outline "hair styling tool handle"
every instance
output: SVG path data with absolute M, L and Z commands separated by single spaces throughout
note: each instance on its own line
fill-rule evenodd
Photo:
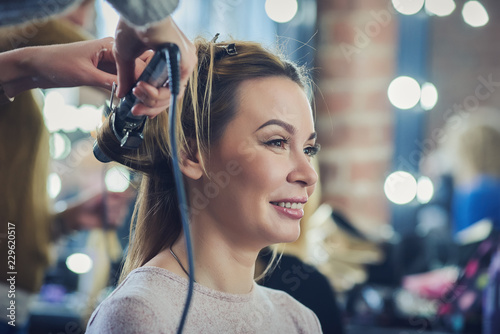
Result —
M 159 46 L 159 47 L 137 81 L 143 81 L 157 88 L 163 87 L 167 82 L 172 95 L 177 95 L 179 91 L 179 71 L 180 55 L 178 45 L 171 43 L 166 43 Z M 110 121 L 113 132 L 120 143 L 121 147 L 128 149 L 136 149 L 141 145 L 143 138 L 143 131 L 147 116 L 142 115 L 138 116 L 133 115 L 131 111 L 134 105 L 140 103 L 140 100 L 132 93 L 133 87 L 120 102 L 116 108 L 110 105 L 112 111 Z M 109 162 L 110 160 L 99 148 L 97 142 L 94 145 L 94 155 L 100 162 Z

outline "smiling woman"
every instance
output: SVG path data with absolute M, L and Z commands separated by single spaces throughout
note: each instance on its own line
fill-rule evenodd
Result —
M 258 43 L 234 41 L 229 44 L 197 40 L 198 68 L 193 75 L 178 110 L 178 132 L 180 147 L 169 147 L 166 112 L 147 122 L 143 146 L 135 153 L 121 150 L 107 123 L 99 134 L 99 145 L 109 157 L 144 174 L 136 210 L 137 221 L 119 286 L 95 311 L 88 324 L 87 333 L 154 333 L 173 332 L 177 327 L 183 308 L 188 284 L 187 257 L 172 172 L 171 150 L 177 149 L 181 158 L 180 164 L 188 194 L 191 232 L 194 243 L 195 267 L 196 272 L 193 301 L 185 327 L 186 332 L 222 333 L 226 332 L 321 333 L 321 327 L 314 313 L 285 293 L 260 286 L 254 282 L 255 261 L 260 250 L 272 244 L 297 240 L 300 233 L 300 220 L 304 214 L 303 207 L 314 190 L 318 178 L 310 160 L 318 152 L 312 112 L 304 89 L 307 83 L 301 69 L 264 49 Z

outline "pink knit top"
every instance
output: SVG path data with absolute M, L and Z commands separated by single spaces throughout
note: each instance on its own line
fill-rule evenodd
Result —
M 313 312 L 284 292 L 263 287 L 255 283 L 251 292 L 247 294 L 231 294 L 217 291 L 195 283 L 192 301 L 184 328 L 184 333 L 287 333 L 321 333 L 320 322 Z M 143 267 L 133 270 L 108 298 L 104 300 L 92 314 L 87 327 L 86 334 L 101 333 L 129 334 L 136 333 L 176 333 L 185 303 L 188 280 L 165 269 L 154 267 Z

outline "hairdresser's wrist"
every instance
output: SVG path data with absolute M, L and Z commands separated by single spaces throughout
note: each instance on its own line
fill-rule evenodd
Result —
M 8 51 L 1 55 L 0 63 L 2 66 L 3 72 L 1 76 L 0 83 L 4 90 L 5 95 L 12 98 L 25 91 L 36 88 L 43 87 L 43 83 L 47 81 L 41 74 L 43 71 L 44 61 L 40 61 L 44 53 L 40 51 L 40 47 L 34 46 L 32 47 L 26 47 L 10 51 Z
M 147 49 L 155 49 L 159 45 L 168 42 L 178 43 L 180 31 L 171 17 L 170 16 L 154 24 L 141 27 L 130 25 L 128 22 L 121 19 L 117 27 L 116 31 L 114 51 L 117 61 L 133 61 Z
M 36 57 L 36 47 L 27 47 L 6 52 L 1 55 L 0 63 L 2 64 L 2 72 L 0 75 L 0 84 L 3 89 L 5 97 L 12 99 L 19 94 L 24 91 L 38 87 L 38 72 L 34 65 Z

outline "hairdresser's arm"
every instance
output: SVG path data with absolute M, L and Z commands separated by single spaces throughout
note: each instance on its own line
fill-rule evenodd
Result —
M 50 88 L 84 86 L 93 86 L 111 89 L 112 83 L 116 81 L 116 66 L 112 52 L 113 38 L 103 38 L 105 39 L 66 44 L 46 46 L 28 47 L 0 53 L 0 87 L 4 92 L 0 92 L 0 104 L 7 101 L 7 97 L 14 97 L 23 91 L 35 88 Z M 155 115 L 167 108 L 170 95 L 168 91 L 160 91 L 145 82 L 138 84 L 133 93 L 145 103 L 140 105 L 144 113 Z M 149 51 L 140 55 L 134 62 L 135 71 L 132 75 L 137 79 L 154 53 Z
M 52 1 L 28 0 L 2 0 L 0 3 L 0 25 L 10 25 L 22 23 L 34 19 L 40 19 L 60 13 L 81 1 L 76 0 Z M 122 16 L 134 25 L 141 26 L 159 21 L 170 15 L 178 5 L 179 0 L 107 0 Z
M 26 90 L 37 88 L 72 87 L 85 85 L 102 87 L 110 89 L 112 82 L 116 80 L 116 75 L 111 73 L 116 70 L 112 52 L 113 38 L 105 38 L 104 39 L 66 44 L 47 46 L 28 47 L 0 53 L 0 63 L 2 70 L 0 74 L 0 84 L 7 96 L 13 97 Z
M 181 97 L 187 82 L 188 78 L 193 70 L 197 63 L 196 49 L 194 45 L 177 26 L 171 17 L 167 17 L 166 19 L 144 27 L 137 27 L 129 24 L 125 20 L 121 19 L 116 30 L 114 54 L 116 60 L 118 75 L 118 90 L 117 95 L 122 98 L 134 84 L 134 59 L 148 49 L 156 49 L 158 45 L 168 42 L 177 44 L 181 53 L 181 62 L 180 66 L 181 76 Z M 133 112 L 137 115 L 144 115 L 155 116 L 164 109 L 158 108 L 158 101 L 155 105 L 155 99 L 142 105 L 138 105 Z M 158 90 L 159 96 L 164 96 L 169 93 L 165 87 Z

